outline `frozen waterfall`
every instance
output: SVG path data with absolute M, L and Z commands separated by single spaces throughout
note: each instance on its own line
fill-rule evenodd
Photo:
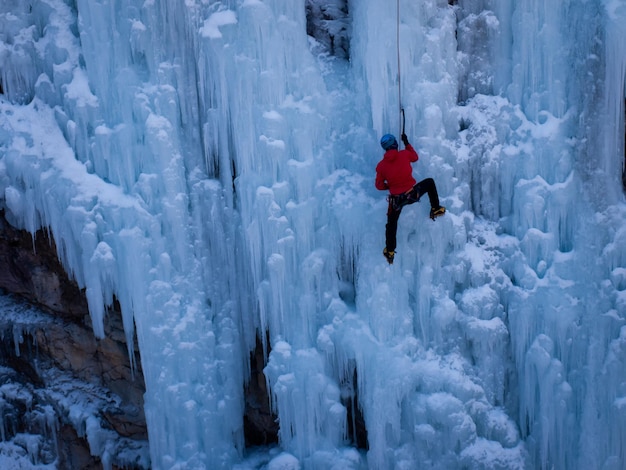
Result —
M 0 9 L 0 202 L 9 222 L 30 232 L 49 229 L 65 269 L 86 292 L 95 336 L 102 338 L 107 307 L 119 301 L 128 345 L 138 341 L 146 387 L 145 404 L 152 469 L 414 469 L 624 469 L 626 458 L 626 209 L 623 193 L 626 11 L 623 0 L 399 0 L 399 19 L 395 3 L 381 0 L 3 0 Z M 400 105 L 406 112 L 406 132 L 421 157 L 414 167 L 416 178 L 434 177 L 447 215 L 431 223 L 426 203 L 406 207 L 400 219 L 396 262 L 389 267 L 383 257 L 386 199 L 374 186 L 374 167 L 381 157 L 380 135 L 400 130 Z M 270 404 L 279 424 L 279 444 L 262 450 L 246 447 L 243 434 L 244 394 L 257 341 L 262 345 Z M 109 454 L 103 430 L 86 426 L 89 443 L 105 464 L 125 465 L 123 457 Z M 358 408 L 367 434 L 366 445 L 356 441 L 353 421 Z

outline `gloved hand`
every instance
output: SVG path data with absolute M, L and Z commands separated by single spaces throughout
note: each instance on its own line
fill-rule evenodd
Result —
M 405 147 L 409 145 L 409 143 L 407 135 L 404 133 L 402 133 L 401 138 L 402 141 Z

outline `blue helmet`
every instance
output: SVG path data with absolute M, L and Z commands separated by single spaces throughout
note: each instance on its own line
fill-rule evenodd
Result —
M 398 148 L 398 144 L 396 138 L 391 134 L 386 134 L 381 138 L 380 143 L 381 147 L 385 150 L 393 149 L 397 149 Z

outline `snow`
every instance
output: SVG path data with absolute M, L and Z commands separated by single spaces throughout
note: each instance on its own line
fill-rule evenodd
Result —
M 45 0 L 28 7 L 14 0 L 0 6 L 0 196 L 8 221 L 32 233 L 43 227 L 51 232 L 64 267 L 86 292 L 95 336 L 102 337 L 106 307 L 119 300 L 128 344 L 139 343 L 145 382 L 151 468 L 602 468 L 618 468 L 623 457 L 625 333 L 626 210 L 621 181 L 624 141 L 624 7 L 616 0 L 538 3 L 530 0 L 401 2 L 399 65 L 395 10 L 382 0 L 356 2 L 311 0 L 305 2 L 124 0 L 109 2 Z M 382 256 L 386 200 L 372 185 L 381 134 L 400 131 L 400 106 L 405 110 L 407 135 L 421 156 L 414 168 L 416 178 L 433 177 L 448 213 L 433 224 L 426 201 L 405 208 L 400 219 L 396 262 L 389 267 Z M 245 449 L 243 434 L 244 388 L 258 334 L 267 356 L 265 372 L 271 405 L 278 418 L 280 443 L 272 449 Z M 64 408 L 75 426 L 85 430 L 92 451 L 108 462 L 123 451 L 81 406 Z M 358 449 L 348 432 L 346 391 L 362 412 L 369 449 Z M 20 450 L 6 445 L 0 455 L 21 461 Z
M 213 13 L 209 18 L 204 21 L 204 25 L 200 30 L 200 34 L 204 37 L 215 39 L 223 38 L 219 28 L 226 25 L 237 24 L 236 14 L 231 10 L 225 10 L 219 12 Z

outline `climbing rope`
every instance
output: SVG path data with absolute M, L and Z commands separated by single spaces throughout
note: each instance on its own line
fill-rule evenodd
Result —
M 400 0 L 397 0 L 397 13 L 396 36 L 397 62 L 397 73 L 398 91 L 398 95 L 399 115 L 401 124 L 400 135 L 405 134 L 405 121 L 404 110 L 402 106 L 401 87 L 401 78 L 400 55 Z

